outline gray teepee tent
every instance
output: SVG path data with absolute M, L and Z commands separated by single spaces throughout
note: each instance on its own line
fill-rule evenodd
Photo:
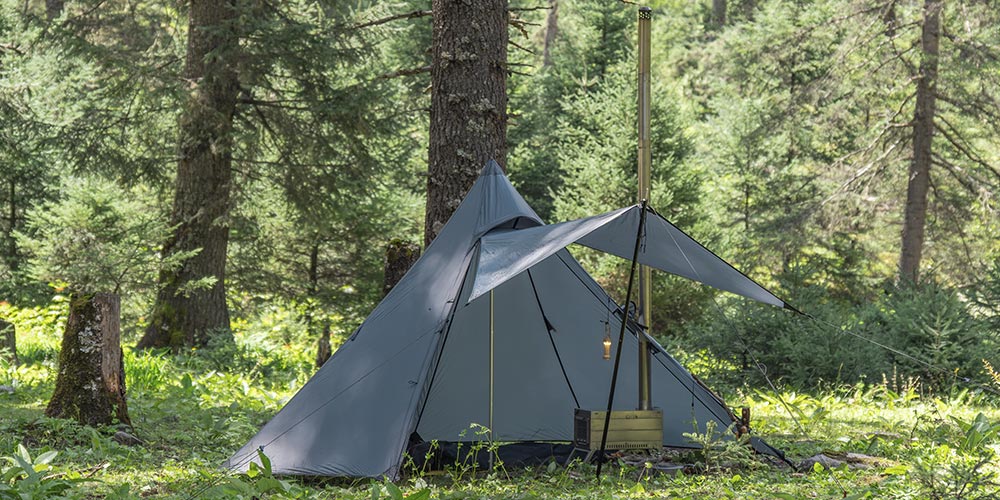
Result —
M 333 476 L 397 477 L 412 432 L 424 439 L 446 442 L 477 439 L 468 430 L 471 423 L 487 424 L 489 408 L 489 300 L 494 300 L 493 434 L 497 441 L 572 441 L 574 408 L 601 409 L 606 405 L 612 364 L 601 356 L 606 328 L 618 332 L 620 308 L 563 247 L 574 241 L 630 258 L 638 206 L 587 219 L 546 226 L 519 195 L 497 165 L 491 161 L 445 227 L 414 266 L 345 343 L 269 423 L 225 464 L 233 470 L 245 470 L 260 448 L 269 457 L 274 473 Z M 648 221 L 641 262 L 779 307 L 785 304 L 658 216 Z M 664 445 L 690 446 L 681 435 L 714 420 L 720 430 L 734 422 L 726 406 L 653 341 L 655 351 L 652 370 L 653 402 L 664 410 Z M 620 377 L 615 409 L 632 409 L 637 388 L 635 377 Z M 635 356 L 622 356 L 622 372 L 637 372 Z M 635 352 L 638 333 L 630 328 L 625 352 Z

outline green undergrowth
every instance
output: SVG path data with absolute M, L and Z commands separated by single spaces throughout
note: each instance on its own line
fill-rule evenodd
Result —
M 689 435 L 692 441 L 709 445 L 708 451 L 680 455 L 687 472 L 671 476 L 659 475 L 642 465 L 612 464 L 598 484 L 593 466 L 576 462 L 566 467 L 553 464 L 527 469 L 508 466 L 489 473 L 454 464 L 439 472 L 409 470 L 403 481 L 304 479 L 272 476 L 265 462 L 243 475 L 224 475 L 217 467 L 252 436 L 313 374 L 314 345 L 283 311 L 268 311 L 251 320 L 235 322 L 236 346 L 179 353 L 124 350 L 130 411 L 134 429 L 128 430 L 145 442 L 141 446 L 125 447 L 111 438 L 121 427 L 92 428 L 44 416 L 44 409 L 53 389 L 64 302 L 48 307 L 18 310 L 8 306 L 0 313 L 17 324 L 21 366 L 0 361 L 0 385 L 14 386 L 14 394 L 0 393 L 0 498 L 308 498 L 407 499 L 514 498 L 832 498 L 857 498 L 996 498 L 1000 448 L 1000 411 L 996 397 L 978 390 L 955 389 L 947 393 L 928 393 L 914 380 L 897 381 L 889 373 L 881 382 L 778 392 L 731 383 L 721 389 L 730 406 L 751 408 L 754 433 L 787 453 L 794 463 L 823 452 L 834 459 L 852 453 L 874 457 L 867 467 L 795 471 L 749 454 L 720 435 Z M 724 369 L 726 365 L 705 358 L 698 362 Z

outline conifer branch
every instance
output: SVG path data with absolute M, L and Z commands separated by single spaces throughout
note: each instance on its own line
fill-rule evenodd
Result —
M 380 25 L 397 20 L 406 19 L 412 19 L 424 17 L 433 15 L 431 10 L 417 10 L 406 13 L 390 16 L 355 25 L 352 29 L 362 29 Z
M 262 106 L 267 107 L 284 109 L 296 111 L 307 111 L 313 108 L 307 106 L 296 106 L 287 103 L 296 102 L 307 102 L 304 100 L 261 100 L 249 98 L 242 98 L 237 101 L 242 104 L 248 104 L 257 109 Z
M 1000 180 L 1000 172 L 976 153 L 957 129 L 942 116 L 938 116 L 934 123 L 934 127 L 936 131 L 940 132 L 943 137 L 965 157 L 970 161 L 985 168 L 992 173 Z M 943 123 L 946 127 L 939 126 Z
M 533 7 L 519 7 L 507 8 L 508 12 L 522 12 L 531 11 L 546 10 L 550 10 L 553 8 L 550 6 L 537 6 Z
M 25 56 L 25 52 L 19 48 L 16 44 L 10 44 L 0 43 L 0 51 L 13 52 L 18 55 Z
M 431 70 L 431 65 L 415 68 L 403 69 L 388 73 L 383 74 L 376 77 L 376 79 L 391 79 L 404 76 L 410 76 L 425 73 L 429 73 Z
M 1000 61 L 1000 55 L 997 53 L 990 50 L 992 49 L 988 46 L 970 39 L 966 39 L 950 32 L 942 32 L 941 36 L 949 40 L 957 46 L 973 51 L 979 54 L 985 59 L 993 61 Z
M 260 102 L 256 101 L 252 97 L 244 100 L 244 102 L 250 103 L 255 113 L 259 118 L 264 129 L 273 137 L 279 137 L 275 130 L 271 127 L 270 123 L 267 118 L 263 111 L 259 106 Z
M 511 15 L 508 20 L 508 25 L 513 27 L 518 30 L 525 39 L 529 39 L 530 37 L 527 28 L 530 25 L 539 26 L 539 24 L 529 22 L 523 19 L 516 15 Z
M 513 46 L 530 54 L 535 55 L 535 52 L 532 50 L 523 46 L 512 40 L 508 40 L 508 44 L 512 45 Z
M 847 191 L 864 178 L 863 185 L 868 185 L 885 169 L 887 164 L 884 160 L 890 156 L 903 142 L 902 138 L 898 138 L 884 149 L 882 153 L 877 157 L 868 162 L 856 171 L 853 176 L 844 182 L 827 197 L 819 203 L 819 207 L 825 205 L 836 198 L 840 194 Z M 863 154 L 872 150 L 880 143 L 882 138 L 890 128 L 886 128 L 880 135 L 865 148 L 852 154 Z M 846 156 L 840 160 L 846 160 Z
M 975 100 L 971 100 L 964 103 L 956 100 L 947 95 L 940 92 L 935 92 L 934 94 L 937 99 L 955 107 L 956 108 L 974 115 L 978 112 L 988 117 L 994 122 L 1000 120 L 1000 113 L 987 109 Z
M 937 154 L 932 154 L 932 164 L 940 167 L 944 169 L 964 188 L 972 195 L 977 196 L 979 192 L 976 186 L 985 184 L 982 180 L 965 171 L 960 167 L 954 164 Z

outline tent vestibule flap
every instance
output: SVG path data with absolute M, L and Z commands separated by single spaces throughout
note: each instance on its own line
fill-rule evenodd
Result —
M 635 235 L 639 225 L 642 209 L 639 204 L 596 216 L 555 224 L 516 230 L 497 230 L 489 232 L 480 239 L 479 263 L 469 300 L 473 300 L 569 245 L 575 243 L 631 260 Z M 651 209 L 647 209 L 647 221 L 638 258 L 639 263 L 758 301 L 780 307 L 786 306 L 783 301 L 696 241 Z

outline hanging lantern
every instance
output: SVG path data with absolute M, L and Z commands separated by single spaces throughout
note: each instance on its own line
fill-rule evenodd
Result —
M 603 360 L 610 360 L 610 355 L 611 347 L 612 343 L 610 335 L 610 326 L 607 321 L 605 324 L 605 335 L 603 341 Z

